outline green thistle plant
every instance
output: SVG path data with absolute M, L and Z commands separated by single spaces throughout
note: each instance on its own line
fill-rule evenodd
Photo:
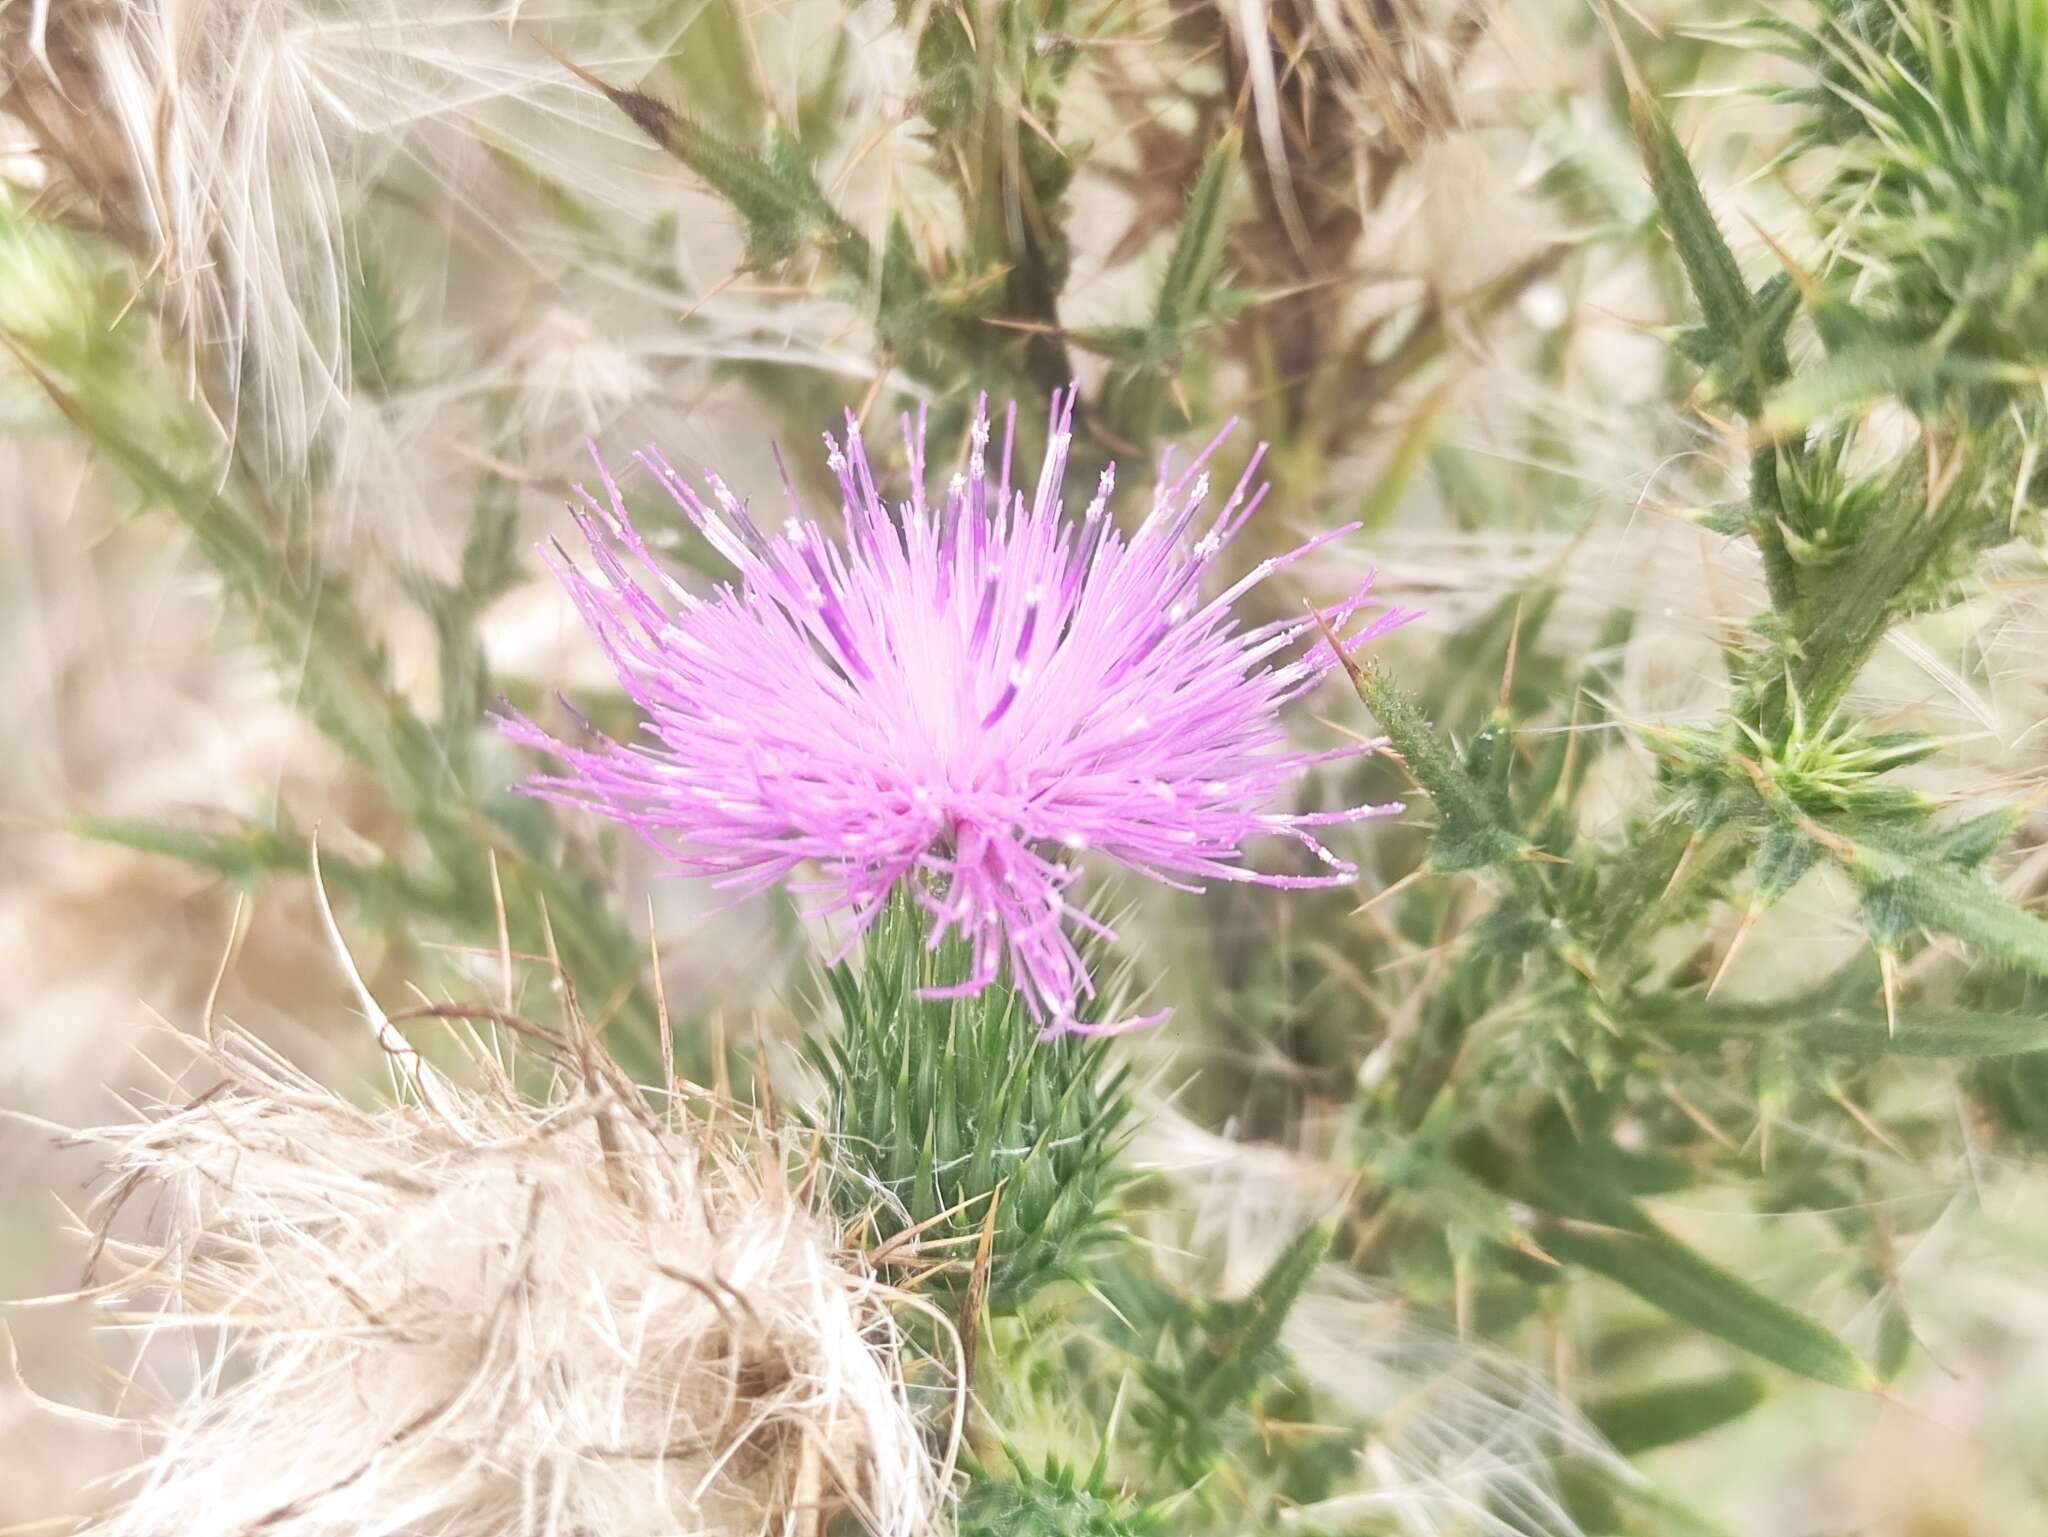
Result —
M 1122 1178 L 1114 1164 L 1128 1107 L 1124 1069 L 1107 1066 L 1103 1043 L 1070 1036 L 1042 1041 L 1020 998 L 1000 983 L 966 999 L 922 999 L 920 990 L 959 982 L 971 968 L 966 945 L 954 941 L 931 951 L 916 904 L 900 893 L 866 938 L 862 962 L 834 967 L 827 976 L 842 1022 L 838 1033 L 806 1039 L 807 1055 L 828 1084 L 823 1124 L 836 1143 L 840 1172 L 833 1198 L 849 1217 L 866 1217 L 879 1249 L 897 1241 L 939 1262 L 940 1285 L 957 1296 L 968 1291 L 986 1238 L 986 1300 L 995 1312 L 1014 1311 L 1048 1283 L 1082 1276 L 1090 1250 L 1111 1238 L 1104 1207 Z
M 1242 1407 L 1287 1364 L 1279 1339 L 1288 1315 L 1327 1254 L 1332 1235 L 1328 1226 L 1316 1225 L 1297 1236 L 1246 1295 L 1186 1309 L 1161 1341 L 1166 1358 L 1151 1365 L 1144 1375 L 1150 1396 L 1136 1417 L 1148 1437 L 1151 1455 L 1193 1485 L 1221 1459 L 1232 1411 Z
M 504 793 L 517 768 L 480 723 L 501 686 L 531 715 L 559 677 L 523 647 L 529 547 L 585 432 L 612 446 L 722 422 L 742 391 L 795 441 L 847 404 L 875 435 L 928 394 L 933 442 L 966 430 L 976 386 L 1020 401 L 1019 458 L 1042 451 L 1045 398 L 1095 368 L 1068 450 L 1086 479 L 1111 455 L 1129 472 L 1232 410 L 1257 422 L 1286 518 L 1368 526 L 1357 547 L 1433 608 L 1433 646 L 1389 651 L 1351 676 L 1390 752 L 1271 811 L 1316 816 L 1326 794 L 1408 800 L 1408 822 L 1372 842 L 1361 905 L 1232 885 L 1131 927 L 1171 996 L 1178 1110 L 1143 1184 L 1117 1167 L 1130 1105 L 1113 1046 L 1050 1041 L 1011 991 L 929 998 L 977 969 L 901 899 L 819 991 L 823 1192 L 880 1274 L 946 1306 L 968 1344 L 962 1537 L 1421 1531 L 1722 1533 L 1619 1461 L 1741 1419 L 1913 1383 L 1927 1287 L 1900 1284 L 1922 1203 L 1964 1164 L 1988 1184 L 2048 1145 L 2048 933 L 2021 803 L 2033 787 L 2023 589 L 2038 579 L 2048 279 L 2048 0 L 1825 0 L 1763 28 L 1795 62 L 1794 115 L 1715 125 L 1705 162 L 1659 104 L 1713 94 L 1720 45 L 1705 31 L 1661 38 L 1619 91 L 1497 92 L 1492 7 L 1113 7 L 1086 0 L 530 15 L 508 34 L 488 6 L 440 31 L 409 9 L 347 68 L 357 104 L 417 75 L 417 133 L 336 134 L 338 177 L 252 151 L 201 157 L 207 219 L 158 239 L 137 194 L 209 137 L 156 131 L 165 107 L 236 128 L 232 145 L 321 143 L 241 87 L 202 99 L 175 50 L 121 111 L 91 32 L 177 6 L 8 7 L 0 0 L 0 96 L 106 128 L 113 161 L 29 109 L 36 182 L 0 195 L 0 363 L 21 364 L 9 405 L 34 432 L 65 418 L 129 499 L 177 521 L 302 715 L 325 731 L 391 830 L 326 841 L 323 873 L 357 927 L 446 938 L 456 962 L 550 953 L 644 1080 L 727 997 L 651 986 L 634 874 L 543 804 Z M 1521 559 L 1657 462 L 1712 535 L 1753 544 L 1769 588 L 1761 612 L 1613 581 L 1656 543 L 1635 519 L 1611 559 L 1600 528 L 1537 577 Z M 280 801 L 229 825 L 139 813 L 71 825 L 253 885 L 307 868 L 308 825 Z M 1528 249 L 1447 206 L 1468 125 L 1495 153 L 1517 126 L 1569 234 Z M 313 537 L 399 479 L 365 479 L 349 427 L 453 519 L 439 562 Z M 1986 693 L 1995 750 L 1865 670 L 1892 636 Z M 1211 1292 L 1217 1249 L 1263 1227 L 1279 1178 L 1333 1203 L 1246 1291 Z M 1673 347 L 1660 370 L 1590 339 L 1614 278 L 1660 284 Z M 306 358 L 344 393 L 283 476 L 259 402 Z M 288 1 L 286 38 L 222 24 L 236 60 L 320 63 L 358 0 Z M 291 240 L 268 265 L 265 209 L 322 205 L 311 251 L 347 252 L 332 294 L 307 293 Z M 286 300 L 217 336 L 180 334 L 208 270 Z M 1749 241 L 1756 158 L 1777 160 L 1818 239 Z M 1665 644 L 1712 634 L 1726 675 L 1664 698 Z M 730 572 L 708 539 L 664 526 L 649 544 L 716 583 Z M 576 707 L 623 739 L 632 701 L 585 690 Z M 440 137 L 483 150 L 493 170 L 452 178 Z M 908 1386 L 954 1406 L 944 1350 Z M 801 930 L 777 907 L 774 964 L 800 964 Z M 1658 440 L 1614 451 L 1625 418 Z

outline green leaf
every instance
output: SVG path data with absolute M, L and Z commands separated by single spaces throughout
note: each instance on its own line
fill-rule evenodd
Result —
M 577 75 L 602 93 L 658 146 L 691 169 L 738 212 L 746 223 L 749 263 L 759 266 L 781 263 L 808 249 L 819 254 L 838 287 L 873 304 L 876 330 L 885 350 L 916 373 L 950 385 L 963 370 L 963 360 L 985 361 L 986 352 L 971 341 L 985 334 L 964 315 L 941 302 L 901 220 L 893 220 L 879 248 L 839 211 L 817 179 L 803 146 L 779 126 L 770 133 L 762 154 L 685 115 L 648 93 L 614 87 L 571 63 Z
M 1218 284 L 1228 228 L 1226 214 L 1233 170 L 1238 158 L 1240 135 L 1233 127 L 1211 150 L 1195 183 L 1146 322 L 1142 324 L 1102 326 L 1069 333 L 1075 345 L 1117 362 L 1098 405 L 1098 422 L 1138 449 L 1158 435 L 1169 408 L 1187 409 L 1185 393 L 1178 387 L 1193 356 L 1191 346 L 1203 330 L 1230 315 L 1236 298 Z
M 739 213 L 746 222 L 749 259 L 764 264 L 787 258 L 834 219 L 807 168 L 786 144 L 779 141 L 765 158 L 714 130 L 688 119 L 653 94 L 614 86 L 572 64 L 571 70 L 601 93 L 657 146 L 690 168 Z
M 1960 939 L 1984 955 L 2048 976 L 2048 923 L 2010 901 L 1979 876 L 1913 853 L 1895 853 L 1869 841 L 1851 846 L 1842 857 L 1864 895 L 1866 911 L 1890 933 L 1903 921 Z
M 2024 812 L 2016 807 L 2003 807 L 1944 828 L 1920 831 L 1915 844 L 1932 857 L 1965 870 L 1976 868 L 2006 842 L 2024 818 Z
M 1757 856 L 1755 876 L 1759 896 L 1765 904 L 1775 903 L 1791 890 L 1807 872 L 1819 856 L 1819 847 L 1796 826 L 1785 822 L 1774 822 L 1767 831 Z
M 1747 502 L 1706 506 L 1688 509 L 1681 514 L 1687 521 L 1724 537 L 1737 538 L 1748 533 L 1753 512 Z
M 1573 1510 L 1589 1531 L 1627 1530 L 1648 1537 L 1733 1537 L 1727 1529 L 1655 1483 L 1621 1465 L 1581 1458 L 1565 1465 L 1560 1481 Z M 1624 1523 L 1624 1510 L 1640 1516 L 1646 1524 Z
M 1963 1060 L 2004 1057 L 2048 1050 L 2048 1020 L 2038 1016 L 1963 1010 L 1900 1010 L 1894 1029 L 1880 1007 L 1854 1009 L 1804 1006 L 1797 1003 L 1782 1008 L 1766 1006 L 1724 1010 L 1702 1004 L 1655 1017 L 1655 1022 L 1698 1037 L 1772 1039 L 1817 1053 L 1869 1058 L 1884 1056 Z
M 1639 1229 L 1629 1230 L 1565 1221 L 1548 1222 L 1538 1229 L 1539 1240 L 1554 1257 L 1606 1277 L 1676 1319 L 1796 1373 L 1848 1390 L 1869 1391 L 1878 1381 L 1868 1365 L 1831 1331 L 1760 1292 L 1643 1219 Z
M 1895 1381 L 1911 1357 L 1915 1341 L 1910 1321 L 1902 1301 L 1895 1290 L 1888 1289 L 1881 1299 L 1876 1364 L 1879 1375 L 1887 1383 Z
M 1691 1440 L 1747 1414 L 1765 1399 L 1769 1388 L 1764 1378 L 1756 1372 L 1738 1370 L 1664 1383 L 1631 1392 L 1610 1395 L 1583 1406 L 1588 1419 L 1621 1454 L 1632 1457 L 1657 1448 Z
M 1443 1154 L 1428 1135 L 1387 1135 L 1362 1127 L 1360 1155 L 1363 1167 L 1394 1202 L 1411 1210 L 1416 1217 L 1455 1232 L 1480 1236 L 1515 1250 L 1527 1250 L 1531 1244 L 1510 1200 Z
M 1629 91 L 1630 118 L 1658 204 L 1709 328 L 1724 347 L 1732 343 L 1747 327 L 1752 305 L 1750 291 L 1666 115 L 1639 81 Z
M 1767 432 L 1780 436 L 1798 432 L 1815 423 L 1888 397 L 1912 398 L 1940 380 L 1946 364 L 1941 350 L 1923 345 L 1866 345 L 1836 354 L 1808 367 L 1772 392 L 1763 410 L 1762 425 Z
M 1285 1320 L 1327 1252 L 1334 1232 L 1328 1224 L 1316 1224 L 1297 1236 L 1245 1298 L 1211 1305 L 1203 1322 L 1209 1342 L 1188 1369 L 1183 1382 L 1192 1410 L 1209 1419 L 1247 1398 L 1273 1363 Z
M 1221 1451 L 1223 1426 L 1230 1411 L 1248 1401 L 1285 1360 L 1280 1340 L 1286 1318 L 1326 1255 L 1334 1232 L 1330 1224 L 1316 1224 L 1299 1234 L 1246 1296 L 1201 1307 L 1185 1330 L 1186 1350 L 1179 1362 L 1148 1367 L 1144 1375 L 1151 1399 L 1138 1410 L 1139 1420 L 1150 1433 L 1154 1457 L 1176 1468 L 1189 1484 L 1202 1478 Z
M 1155 336 L 1150 328 L 1138 326 L 1117 325 L 1075 328 L 1067 331 L 1067 338 L 1076 348 L 1127 366 L 1142 366 L 1156 361 Z
M 311 868 L 311 848 L 307 841 L 289 829 L 249 826 L 226 832 L 214 832 L 141 819 L 86 817 L 73 820 L 69 829 L 84 838 L 170 858 L 217 873 L 231 881 L 252 886 L 274 875 L 305 876 Z M 398 912 L 407 901 L 423 903 L 434 899 L 417 890 L 404 872 L 388 864 L 366 866 L 326 851 L 321 856 L 321 872 L 329 884 L 377 907 L 387 918 Z
M 1225 214 L 1232 174 L 1239 156 L 1241 132 L 1234 126 L 1222 136 L 1207 157 L 1191 193 L 1176 241 L 1154 302 L 1153 325 L 1162 333 L 1177 335 L 1205 317 L 1222 257 L 1227 229 Z
M 1418 471 L 1427 464 L 1438 441 L 1442 414 L 1454 395 L 1449 384 L 1435 388 L 1414 411 L 1406 413 L 1396 436 L 1394 450 L 1378 474 L 1355 516 L 1368 536 L 1386 527 L 1393 519 Z
M 1753 296 L 1666 115 L 1639 81 L 1630 81 L 1629 114 L 1663 219 L 1700 307 L 1730 397 L 1745 415 L 1755 415 L 1765 390 L 1789 372 L 1782 339 L 1798 294 L 1780 279 Z

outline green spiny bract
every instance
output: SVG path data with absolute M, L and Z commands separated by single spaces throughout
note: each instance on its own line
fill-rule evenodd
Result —
M 1884 780 L 1892 770 L 1922 761 L 1939 748 L 1937 740 L 1913 732 L 1869 732 L 1858 722 L 1832 717 L 1815 725 L 1808 722 L 1794 695 L 1791 715 L 1776 729 L 1768 732 L 1739 719 L 1724 731 L 1642 729 L 1641 736 L 1666 755 L 1672 810 L 1697 826 L 1712 827 L 1724 821 L 1767 822 L 1836 817 L 1888 821 L 1927 816 L 1934 804 L 1928 797 Z
M 902 1235 L 913 1252 L 943 1261 L 940 1278 L 956 1294 L 967 1288 L 994 1201 L 987 1293 L 991 1308 L 1011 1311 L 1051 1281 L 1079 1276 L 1089 1251 L 1107 1238 L 1103 1207 L 1120 1180 L 1114 1161 L 1127 1108 L 1122 1070 L 1107 1068 L 1101 1043 L 1073 1037 L 1042 1041 L 1019 997 L 1002 983 L 967 998 L 924 999 L 919 990 L 960 983 L 970 966 L 964 946 L 950 942 L 931 951 L 916 903 L 900 893 L 866 937 L 862 963 L 835 966 L 827 976 L 843 1022 L 838 1033 L 806 1042 L 811 1059 L 828 1083 L 823 1122 L 836 1144 L 840 1174 L 833 1197 L 848 1217 L 865 1216 L 879 1246 Z
M 2041 0 L 1962 0 L 1940 7 L 1923 0 L 1890 0 L 1884 7 L 1838 3 L 1806 40 L 1828 97 L 1810 131 L 1836 148 L 1841 163 L 1822 205 L 1823 220 L 1851 275 L 1844 304 L 1824 303 L 1818 316 L 1837 353 L 1885 363 L 1908 402 L 1923 410 L 1943 397 L 1960 400 L 1983 422 L 2018 391 L 2032 390 L 2034 375 L 2048 355 L 2048 186 L 2040 171 L 2048 152 L 2048 4 Z
M 1053 1457 L 1038 1472 L 1027 1468 L 1013 1455 L 1014 1477 L 974 1477 L 957 1509 L 957 1537 L 1148 1537 L 1165 1530 L 1159 1515 L 1135 1508 L 1104 1485 L 1100 1467 L 1084 1475 Z

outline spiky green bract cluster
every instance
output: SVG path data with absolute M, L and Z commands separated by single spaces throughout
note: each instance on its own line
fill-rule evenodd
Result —
M 1136 1415 L 1155 1458 L 1193 1485 L 1216 1463 L 1224 1447 L 1230 1413 L 1251 1400 L 1285 1362 L 1280 1335 L 1288 1315 L 1330 1248 L 1331 1230 L 1319 1224 L 1300 1233 L 1245 1296 L 1211 1302 L 1183 1313 L 1160 1339 L 1166 1357 L 1151 1364 L 1144 1374 L 1149 1394 Z
M 957 984 L 969 973 L 972 958 L 957 941 L 932 950 L 916 903 L 900 894 L 868 933 L 860 965 L 841 964 L 827 974 L 842 1020 L 838 1032 L 808 1041 L 807 1052 L 827 1083 L 824 1123 L 835 1141 L 840 1172 L 834 1196 L 843 1211 L 871 1222 L 877 1245 L 905 1235 L 912 1253 L 941 1261 L 940 1282 L 956 1294 L 968 1288 L 984 1235 L 990 1239 L 986 1299 L 998 1311 L 1012 1310 L 1049 1282 L 1080 1275 L 1089 1251 L 1107 1238 L 1104 1205 L 1121 1179 L 1114 1160 L 1128 1108 L 1123 1069 L 1108 1066 L 1102 1042 L 1070 1037 L 1044 1041 L 1016 993 L 1000 983 L 967 998 L 921 998 L 921 990 Z
M 1879 954 L 1890 954 L 1922 931 L 1956 936 L 1988 955 L 2023 966 L 2048 966 L 2048 929 L 1998 897 L 1974 872 L 2009 838 L 2018 818 L 2002 810 L 1947 824 L 1935 822 L 1938 801 L 1888 780 L 1890 771 L 1923 760 L 1938 750 L 1940 742 L 1912 732 L 1870 732 L 1836 718 L 1813 728 L 1795 706 L 1790 719 L 1771 736 L 1738 719 L 1731 735 L 1696 731 L 1644 731 L 1646 741 L 1668 754 L 1665 777 L 1668 813 L 1702 832 L 1734 827 L 1752 842 L 1753 911 L 1771 905 L 1792 889 L 1817 862 L 1831 855 L 1849 875 L 1862 898 L 1867 933 Z
M 2048 0 L 1882 0 L 1836 0 L 1822 21 L 1799 40 L 1818 68 L 1811 136 L 1838 148 L 1840 167 L 1820 206 L 1827 233 L 1853 279 L 1815 313 L 1836 357 L 1824 381 L 1895 390 L 1923 411 L 1939 400 L 1963 401 L 1979 421 L 1989 420 L 2016 390 L 2028 389 L 2048 352 L 2048 116 Z
M 1167 1529 L 1157 1512 L 1137 1508 L 1106 1486 L 1101 1464 L 1083 1474 L 1056 1458 L 1048 1458 L 1041 1469 L 1030 1469 L 1012 1453 L 1013 1477 L 974 1476 L 961 1500 L 956 1517 L 957 1537 L 1153 1537 Z
M 1352 668 L 1352 682 L 1435 816 L 1413 887 L 1376 916 L 1381 932 L 1432 961 L 1433 981 L 1355 1067 L 1360 1092 L 1351 1155 L 1362 1175 L 1373 1252 L 1391 1255 L 1403 1292 L 1511 1320 L 1544 1309 L 1549 1288 L 1577 1272 L 1601 1277 L 1688 1330 L 1812 1380 L 1866 1392 L 1911 1354 L 1873 1164 L 1842 1149 L 1876 1141 L 1910 1170 L 1909 1148 L 1944 1135 L 1931 1120 L 1888 1108 L 1883 1123 L 1865 1109 L 1920 1058 L 1979 1063 L 2047 1052 L 2048 925 L 1985 874 L 2018 820 L 2005 810 L 1959 817 L 1900 777 L 1946 744 L 1860 719 L 1851 687 L 1889 632 L 1969 591 L 1982 549 L 2038 522 L 2041 394 L 1982 367 L 1971 329 L 2032 325 L 2027 305 L 2006 304 L 2026 263 L 2004 262 L 1997 296 L 1980 293 L 1967 263 L 1912 279 L 1853 265 L 1822 273 L 1745 273 L 1664 110 L 1631 75 L 1631 117 L 1697 321 L 1678 340 L 1717 416 L 1745 418 L 1748 478 L 1740 501 L 1705 520 L 1757 545 L 1768 582 L 1769 607 L 1725 652 L 1731 688 L 1724 711 L 1683 728 L 1646 729 L 1607 719 L 1604 662 L 1628 637 L 1626 618 L 1582 668 L 1546 640 L 1555 595 L 1547 583 L 1511 597 L 1446 647 L 1456 677 L 1501 678 L 1498 690 L 1430 691 L 1428 709 L 1381 665 Z M 1747 1277 L 1739 1255 L 1696 1248 L 1660 1221 L 1658 1202 L 1718 1185 L 1750 1194 L 1761 1210 L 1809 1212 L 1837 1241 L 1878 1333 L 1856 1345 Z M 1945 16 L 1900 7 L 1891 49 L 1935 102 L 1991 115 L 1971 132 L 2033 135 L 2038 9 L 2009 0 L 1967 0 Z M 1716 996 L 1766 909 L 1823 869 L 1837 877 L 1822 900 L 1855 900 L 1867 941 L 1816 982 L 1768 987 L 1753 974 Z M 1948 308 L 1911 341 L 1973 367 L 1928 390 L 1880 369 L 1849 390 L 1879 323 L 1922 322 L 1937 302 Z M 1612 741 L 1634 741 L 1660 760 L 1655 788 L 1627 823 L 1585 815 L 1585 786 Z M 1975 1074 L 2002 1124 L 2024 1132 L 2043 1072 L 2019 1061 Z M 1861 108 L 1831 142 L 1848 166 L 1917 151 Z M 1929 219 L 1970 197 L 1959 184 L 1926 194 Z M 1876 431 L 1866 406 L 1896 396 L 1908 411 Z M 1972 391 L 1988 383 L 2006 390 L 1993 421 Z M 1846 57 L 1874 70 L 1888 56 L 1860 43 Z M 1939 935 L 1961 942 L 1962 968 L 1928 943 Z M 2033 217 L 2006 208 L 1982 218 L 2000 229 Z M 1732 1414 L 1755 1399 L 1747 1384 L 1726 1396 Z M 1838 323 L 1855 312 L 1874 317 L 1861 333 Z M 1846 239 L 1859 216 L 1833 204 Z

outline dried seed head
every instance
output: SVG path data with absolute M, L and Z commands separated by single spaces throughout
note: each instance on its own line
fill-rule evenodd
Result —
M 782 1151 L 764 1131 L 743 1138 L 687 1115 L 656 1116 L 624 1081 L 605 1071 L 575 1073 L 538 1102 L 510 1089 L 462 1090 L 437 1077 L 425 1105 L 360 1109 L 290 1068 L 246 1036 L 228 1035 L 204 1054 L 224 1082 L 186 1105 L 88 1134 L 112 1153 L 113 1182 L 98 1208 L 103 1226 L 135 1192 L 150 1194 L 163 1226 L 146 1248 L 107 1243 L 100 1262 L 126 1261 L 127 1275 L 106 1290 L 152 1335 L 189 1335 L 200 1369 L 150 1426 L 161 1438 L 126 1505 L 93 1530 L 100 1537 L 357 1534 L 752 1533 L 818 1532 L 834 1510 L 849 1509 L 884 1537 L 922 1532 L 943 1503 L 944 1478 L 906 1385 L 886 1293 L 784 1183 Z

